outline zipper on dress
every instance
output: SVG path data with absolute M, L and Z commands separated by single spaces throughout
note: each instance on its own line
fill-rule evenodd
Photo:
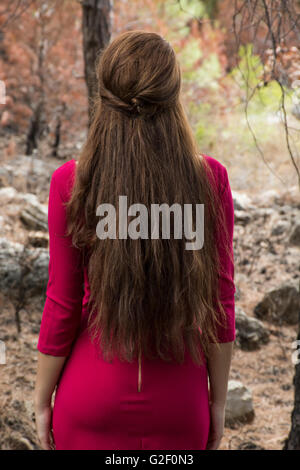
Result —
M 139 347 L 138 362 L 138 392 L 141 392 L 141 385 L 142 381 L 141 370 L 141 350 Z

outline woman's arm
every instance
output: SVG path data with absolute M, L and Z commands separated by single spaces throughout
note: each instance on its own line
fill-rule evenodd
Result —
M 234 342 L 227 342 L 229 343 L 215 344 L 211 344 L 209 356 L 207 364 L 210 388 L 210 400 L 211 404 L 213 404 L 225 407 L 226 402 L 227 390 L 230 368 L 232 356 Z
M 234 209 L 232 195 L 226 168 L 224 172 L 221 199 L 224 209 L 226 229 L 228 233 L 228 239 L 224 238 L 221 230 L 218 242 L 218 247 L 222 269 L 220 273 L 219 284 L 220 301 L 226 313 L 226 319 L 221 325 L 217 325 L 217 344 L 211 344 L 207 360 L 207 365 L 210 389 L 210 410 L 211 418 L 210 433 L 207 446 L 207 449 L 213 450 L 218 449 L 224 430 L 225 410 L 228 382 L 234 342 L 235 336 L 235 296 L 233 239 L 234 225 Z M 229 252 L 225 248 L 225 243 L 229 243 Z
M 53 174 L 50 185 L 48 209 L 49 253 L 49 277 L 46 294 L 46 299 L 42 316 L 37 348 L 41 353 L 59 357 L 68 356 L 72 348 L 73 342 L 77 335 L 80 326 L 84 291 L 83 253 L 72 245 L 72 236 L 66 236 L 67 224 L 66 209 L 65 205 L 70 195 L 66 190 L 71 184 L 74 169 L 71 165 L 72 161 L 58 168 Z
M 34 396 L 34 401 L 36 405 L 47 405 L 51 404 L 51 399 L 57 383 L 64 364 L 67 357 L 61 357 L 44 354 L 38 351 L 38 355 L 37 370 L 35 387 Z
M 207 365 L 210 388 L 210 415 L 211 422 L 209 439 L 207 446 L 207 450 L 216 450 L 219 446 L 223 435 L 225 416 L 225 409 L 229 374 L 233 349 L 233 342 L 227 342 L 229 343 L 215 344 L 211 344 Z
M 48 210 L 49 246 L 49 277 L 37 348 L 38 352 L 38 359 L 36 379 L 34 394 L 35 414 L 37 433 L 43 449 L 52 449 L 52 416 L 51 399 L 66 359 L 69 355 L 80 327 L 82 307 L 82 302 L 84 291 L 83 286 L 84 278 L 83 274 L 82 253 L 72 245 L 71 236 L 65 236 L 67 228 L 66 212 L 64 203 L 68 200 L 69 195 L 66 188 L 70 186 L 72 175 L 72 161 L 61 166 L 53 173 L 50 186 Z
M 49 450 L 54 449 L 54 441 L 51 428 L 52 413 L 51 404 L 51 399 L 64 364 L 67 357 L 58 357 L 44 354 L 38 351 L 38 359 L 36 379 L 34 394 L 34 398 L 35 418 L 38 437 L 42 448 L 45 450 Z

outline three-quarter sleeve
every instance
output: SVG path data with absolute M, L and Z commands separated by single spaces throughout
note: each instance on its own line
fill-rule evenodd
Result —
M 224 166 L 224 173 L 221 194 L 221 202 L 224 209 L 224 223 L 226 226 L 228 237 L 226 242 L 225 230 L 220 229 L 218 239 L 218 249 L 221 269 L 219 275 L 219 297 L 226 314 L 226 320 L 219 316 L 222 323 L 217 325 L 217 339 L 219 343 L 224 343 L 234 341 L 236 336 L 235 327 L 235 297 L 234 268 L 233 238 L 234 226 L 234 210 L 232 194 L 227 171 Z M 224 248 L 226 243 L 228 244 L 229 252 Z M 220 311 L 218 307 L 216 311 Z
M 65 236 L 67 228 L 66 211 L 58 183 L 62 183 L 60 176 L 57 170 L 53 173 L 50 185 L 48 208 L 49 254 L 49 268 L 48 266 L 49 278 L 46 293 L 46 299 L 43 311 L 37 348 L 41 353 L 57 356 L 68 356 L 72 347 L 72 344 L 77 334 L 81 319 L 82 303 L 84 292 L 84 275 L 82 261 L 82 255 L 79 249 L 72 245 L 71 236 Z

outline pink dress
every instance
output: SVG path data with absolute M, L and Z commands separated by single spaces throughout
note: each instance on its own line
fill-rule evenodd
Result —
M 49 278 L 37 347 L 40 352 L 55 356 L 67 356 L 56 390 L 52 419 L 53 433 L 57 450 L 137 450 L 141 449 L 162 450 L 200 450 L 206 448 L 210 425 L 207 365 L 196 366 L 187 351 L 183 365 L 156 360 L 141 359 L 142 386 L 138 392 L 139 360 L 130 363 L 122 362 L 116 357 L 111 363 L 105 362 L 90 340 L 86 329 L 87 323 L 89 288 L 87 269 L 83 264 L 80 251 L 72 245 L 70 237 L 63 237 L 66 229 L 66 215 L 63 203 L 69 199 L 76 169 L 76 161 L 72 159 L 58 168 L 52 175 L 49 197 L 48 218 L 50 244 Z M 234 292 L 234 265 L 219 245 L 224 271 L 220 279 L 221 299 L 227 314 L 227 326 L 218 328 L 218 339 L 221 343 L 235 341 Z M 232 242 L 234 222 L 233 201 L 226 168 L 214 158 L 205 156 L 210 164 L 225 206 L 227 223 Z

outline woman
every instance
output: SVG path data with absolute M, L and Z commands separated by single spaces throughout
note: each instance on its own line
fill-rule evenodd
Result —
M 227 385 L 235 331 L 234 317 L 233 210 L 232 197 L 226 168 L 214 158 L 199 153 L 181 103 L 181 72 L 174 50 L 159 34 L 131 30 L 120 35 L 102 51 L 96 64 L 98 92 L 87 140 L 78 162 L 70 160 L 53 173 L 50 186 L 48 219 L 50 243 L 49 279 L 38 344 L 38 367 L 35 390 L 35 411 L 38 436 L 43 449 L 217 449 L 223 433 Z M 109 223 L 114 222 L 98 206 L 113 207 L 120 228 L 121 214 L 118 204 L 119 196 L 127 197 L 127 205 L 142 204 L 149 210 L 149 228 L 151 208 L 156 204 L 169 208 L 176 203 L 178 208 L 190 203 L 195 218 L 197 205 L 204 204 L 204 243 L 201 249 L 187 249 L 184 237 L 175 236 L 175 230 L 186 229 L 185 221 L 171 210 L 159 227 L 159 237 L 151 237 L 153 226 L 142 233 L 135 214 L 129 211 L 128 224 L 135 224 L 132 236 L 120 229 L 116 232 Z M 106 216 L 106 230 L 98 232 L 99 215 Z M 164 232 L 168 220 L 174 227 L 174 235 Z M 51 399 L 56 387 L 53 410 Z

